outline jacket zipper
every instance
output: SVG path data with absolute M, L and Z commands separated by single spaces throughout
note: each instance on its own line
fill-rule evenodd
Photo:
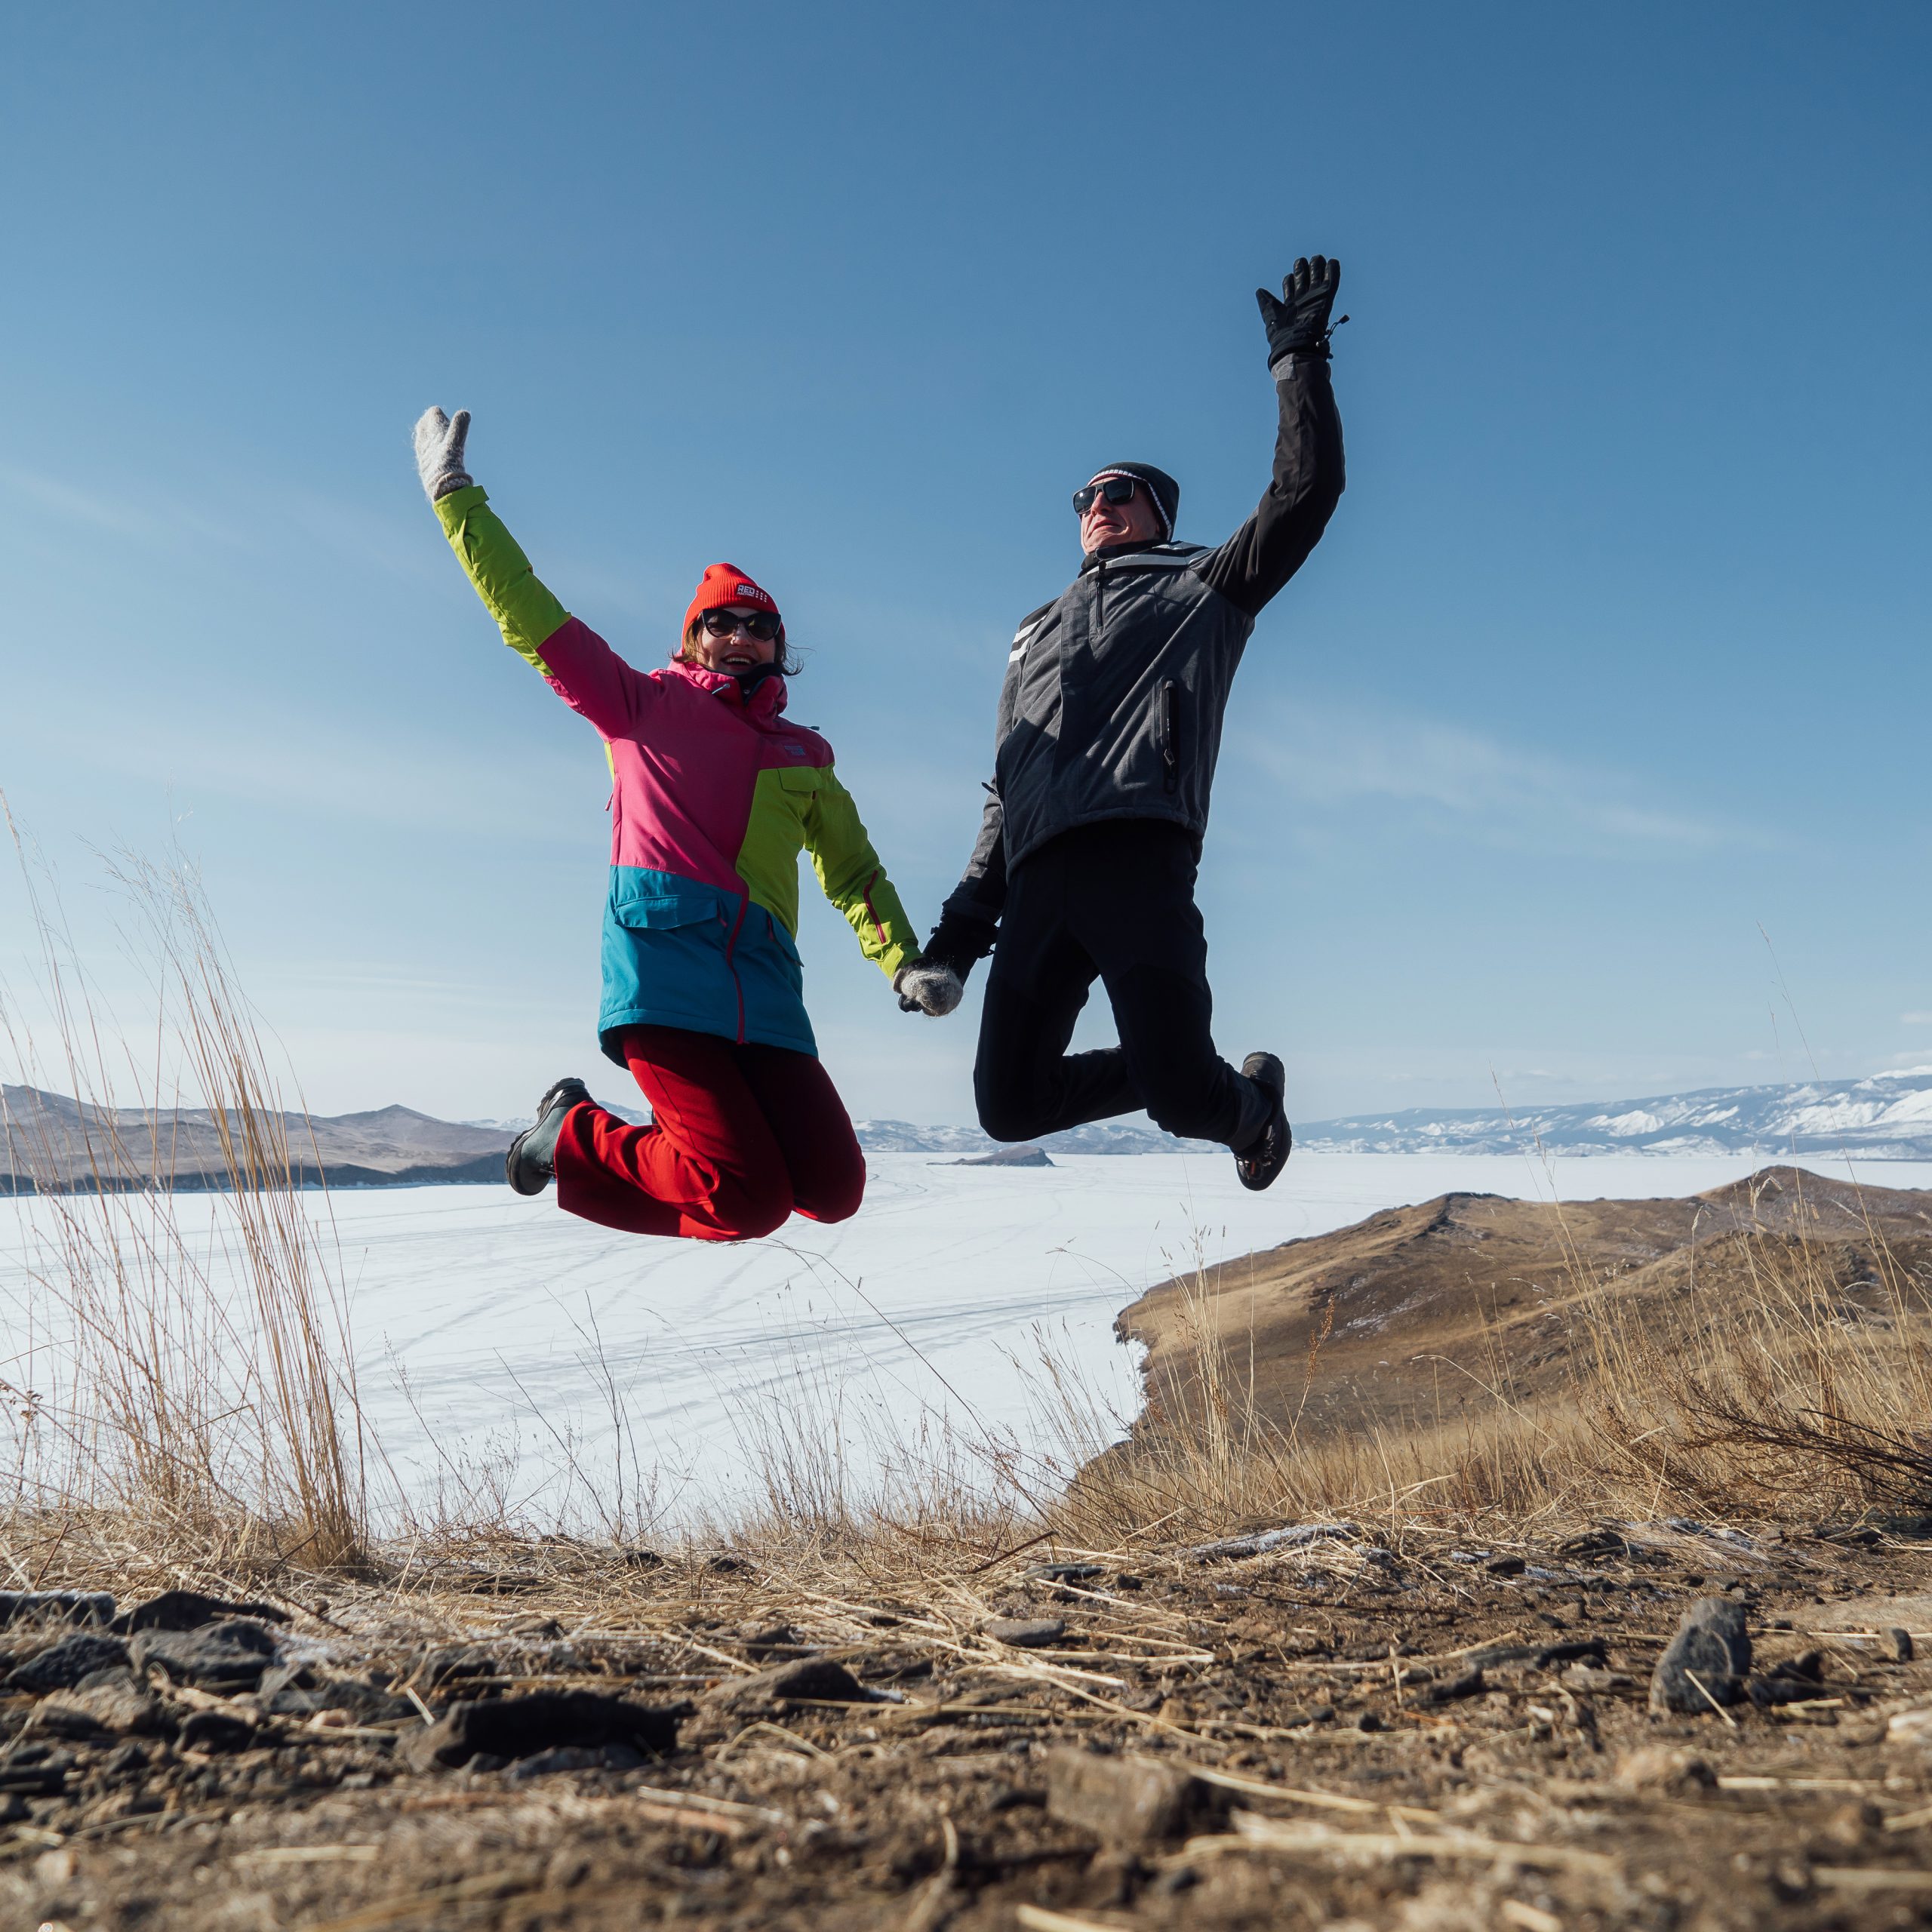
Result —
M 736 1044 L 746 1044 L 746 1017 L 743 988 L 735 963 L 735 947 L 751 901 L 748 893 L 741 897 L 740 909 L 727 941 L 726 961 L 733 979 L 737 1001 L 737 1017 Z
M 1177 792 L 1179 777 L 1177 731 L 1178 689 L 1176 680 L 1167 679 L 1161 685 L 1158 702 L 1158 745 L 1164 769 L 1164 789 L 1170 793 Z

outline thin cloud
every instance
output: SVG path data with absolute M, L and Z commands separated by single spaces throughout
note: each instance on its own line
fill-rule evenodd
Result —
M 1635 774 L 1555 758 L 1456 725 L 1309 703 L 1283 706 L 1234 736 L 1235 747 L 1268 770 L 1291 794 L 1317 806 L 1343 808 L 1380 801 L 1457 820 L 1463 829 L 1503 843 L 1541 847 L 1606 846 L 1693 854 L 1764 843 L 1761 833 L 1687 811 L 1654 797 L 1651 782 Z
M 126 499 L 11 464 L 0 464 L 0 486 L 63 520 L 143 543 L 177 543 L 186 536 L 235 549 L 248 546 L 243 534 L 229 525 L 183 507 L 170 496 L 167 485 L 157 484 L 156 500 L 168 503 L 166 510 L 155 509 L 148 501 Z

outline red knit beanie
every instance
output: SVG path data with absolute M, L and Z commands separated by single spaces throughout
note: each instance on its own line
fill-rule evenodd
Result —
M 778 607 L 770 595 L 735 565 L 720 561 L 706 568 L 685 615 L 683 632 L 688 633 L 693 622 L 708 610 L 743 604 L 779 616 Z M 781 617 L 779 640 L 783 641 L 784 632 Z M 681 635 L 679 652 L 683 649 Z

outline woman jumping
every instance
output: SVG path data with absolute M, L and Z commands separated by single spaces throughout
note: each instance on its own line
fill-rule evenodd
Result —
M 845 1109 L 817 1057 L 795 944 L 798 851 L 809 850 L 824 891 L 903 998 L 937 1015 L 958 1005 L 960 982 L 949 969 L 922 969 L 914 928 L 884 872 L 823 737 L 784 721 L 789 659 L 784 624 L 772 597 L 733 565 L 713 564 L 703 574 L 671 664 L 645 674 L 629 666 L 548 591 L 463 466 L 469 414 L 430 409 L 415 425 L 418 470 L 449 542 L 509 645 L 601 734 L 613 779 L 611 886 L 604 918 L 599 1042 L 608 1058 L 629 1067 L 652 1106 L 653 1125 L 632 1127 L 597 1106 L 580 1079 L 554 1082 L 506 1156 L 510 1186 L 533 1195 L 556 1179 L 561 1206 L 579 1217 L 625 1231 L 721 1241 L 770 1234 L 793 1211 L 825 1223 L 849 1218 L 863 1197 L 866 1166 Z

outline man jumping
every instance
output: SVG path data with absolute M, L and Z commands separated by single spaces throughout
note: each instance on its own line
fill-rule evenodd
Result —
M 1344 486 L 1342 436 L 1328 372 L 1330 319 L 1339 285 L 1340 262 L 1319 256 L 1297 261 L 1279 298 L 1257 291 L 1280 411 L 1272 481 L 1254 514 L 1218 549 L 1174 540 L 1180 485 L 1153 465 L 1125 462 L 1101 468 L 1074 496 L 1084 556 L 1073 584 L 1026 619 L 1015 635 L 998 704 L 995 770 L 977 845 L 920 962 L 905 976 L 901 1006 L 943 1011 L 977 959 L 992 952 L 974 1080 L 980 1124 L 996 1140 L 1021 1140 L 1143 1108 L 1168 1133 L 1226 1143 L 1244 1186 L 1265 1189 L 1282 1171 L 1291 1147 L 1282 1062 L 1272 1053 L 1251 1053 L 1238 1073 L 1214 1048 L 1203 925 L 1193 893 L 1230 685 L 1259 613 L 1298 570 L 1321 537 Z M 1118 1030 L 1118 1047 L 1069 1055 L 1074 1025 L 1097 977 L 1104 983 Z

